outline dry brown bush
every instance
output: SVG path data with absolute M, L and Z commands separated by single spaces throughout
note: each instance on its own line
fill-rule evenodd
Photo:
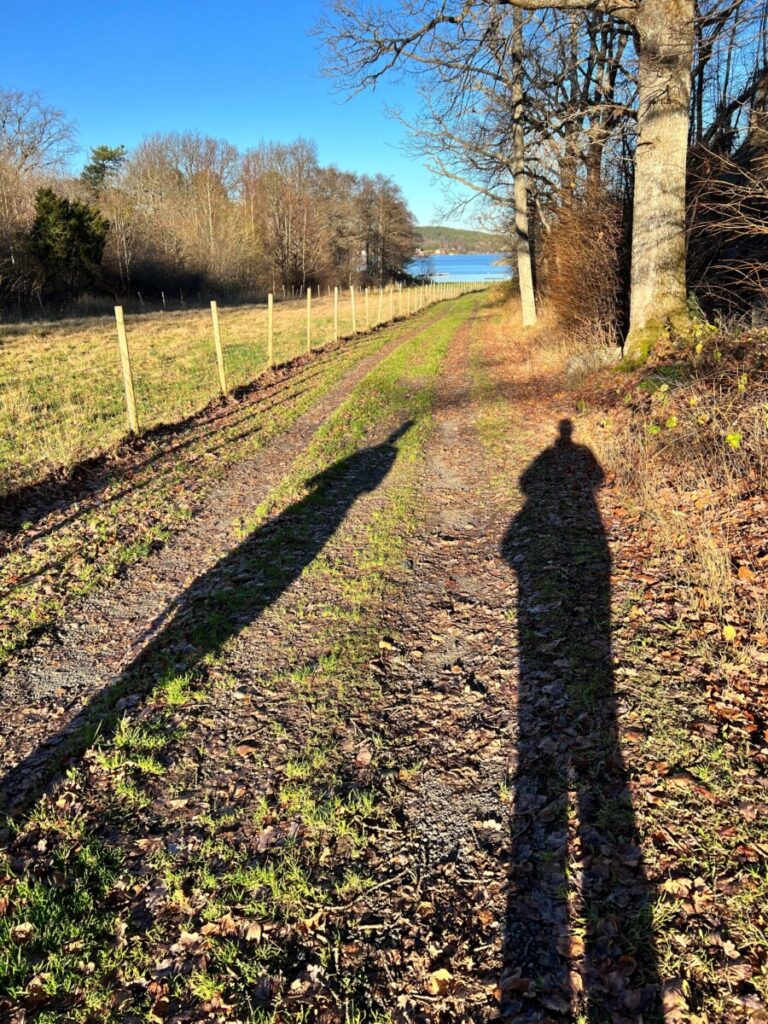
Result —
M 708 315 L 738 314 L 748 311 L 765 320 L 765 308 L 768 303 L 768 160 L 764 152 L 756 154 L 747 149 L 735 158 L 699 147 L 692 151 L 689 159 L 688 246 L 688 283 Z
M 617 344 L 621 328 L 625 230 L 621 206 L 601 194 L 580 199 L 560 209 L 542 245 L 541 276 L 541 290 L 546 303 L 566 332 L 573 336 L 575 342 Z

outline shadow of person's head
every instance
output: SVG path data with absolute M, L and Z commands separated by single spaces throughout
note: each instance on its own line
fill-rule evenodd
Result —
M 574 442 L 575 425 L 570 418 L 562 418 L 558 424 L 558 432 L 554 443 L 546 448 L 528 465 L 519 478 L 519 485 L 529 504 L 533 502 L 548 506 L 572 503 L 594 503 L 596 490 L 604 483 L 605 474 L 590 447 Z
M 556 443 L 559 446 L 567 446 L 573 443 L 574 423 L 568 418 L 564 418 L 559 421 L 558 428 L 558 437 Z

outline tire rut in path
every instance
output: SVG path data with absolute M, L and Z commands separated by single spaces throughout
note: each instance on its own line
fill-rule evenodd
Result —
M 238 543 L 233 528 L 238 521 L 253 510 L 281 480 L 292 461 L 304 451 L 316 431 L 353 390 L 356 385 L 394 351 L 426 327 L 423 320 L 362 360 L 289 428 L 252 458 L 239 463 L 208 499 L 188 527 L 157 552 L 129 569 L 127 575 L 85 601 L 55 638 L 47 637 L 14 659 L 2 681 L 3 722 L 0 726 L 0 773 L 7 774 L 23 763 L 23 778 L 14 778 L 13 791 L 3 797 L 8 804 L 26 800 L 38 787 L 59 747 L 83 725 L 83 707 L 118 678 L 125 667 L 134 661 L 162 627 L 165 611 L 193 580 L 201 576 Z M 447 310 L 428 322 L 435 323 L 449 314 Z
M 416 882 L 380 892 L 370 910 L 394 920 L 390 943 L 398 948 L 398 983 L 408 1007 L 402 1019 L 425 1021 L 493 1020 L 499 1012 L 494 998 L 502 961 L 504 936 L 505 866 L 509 841 L 510 800 L 506 790 L 513 746 L 516 640 L 506 612 L 514 603 L 511 575 L 498 550 L 508 511 L 493 500 L 475 424 L 469 374 L 470 320 L 457 335 L 438 384 L 434 432 L 428 448 L 422 498 L 429 513 L 412 545 L 412 575 L 403 607 L 388 624 L 401 647 L 400 656 L 389 660 L 385 704 L 386 732 L 399 752 L 402 828 L 392 839 L 392 860 L 408 864 Z M 437 1008 L 424 979 L 443 967 L 450 970 L 451 980 Z M 382 956 L 382 973 L 392 978 L 392 954 L 387 962 Z

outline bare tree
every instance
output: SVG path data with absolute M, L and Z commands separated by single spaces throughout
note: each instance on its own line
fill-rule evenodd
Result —
M 45 103 L 40 93 L 26 93 L 19 91 L 0 91 L 0 160 L 9 164 L 21 173 L 45 171 L 50 172 L 60 170 L 76 150 L 74 124 L 66 118 L 62 111 Z
M 34 213 L 34 197 L 36 190 L 65 168 L 67 160 L 75 150 L 75 127 L 60 110 L 45 103 L 40 94 L 9 90 L 0 92 L 0 296 L 18 295 L 29 283 L 30 271 L 23 241 L 24 233 L 31 223 Z
M 629 359 L 643 359 L 666 322 L 686 319 L 686 163 L 689 126 L 690 76 L 694 45 L 694 0 L 403 0 L 395 5 L 371 8 L 352 0 L 334 0 L 335 21 L 325 34 L 331 52 L 330 67 L 351 87 L 373 86 L 383 75 L 416 60 L 425 41 L 436 34 L 460 33 L 465 22 L 480 9 L 512 6 L 531 11 L 595 11 L 620 21 L 633 35 L 638 56 L 638 135 L 635 162 L 635 190 L 632 247 L 632 282 L 630 328 L 626 349 Z

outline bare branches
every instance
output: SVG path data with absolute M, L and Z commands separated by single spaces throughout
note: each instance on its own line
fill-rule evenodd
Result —
M 75 140 L 76 132 L 73 122 L 69 121 L 61 110 L 45 103 L 40 93 L 26 93 L 19 91 L 0 91 L 0 159 L 22 173 L 41 171 L 51 172 L 62 169 L 67 160 L 76 150 Z

